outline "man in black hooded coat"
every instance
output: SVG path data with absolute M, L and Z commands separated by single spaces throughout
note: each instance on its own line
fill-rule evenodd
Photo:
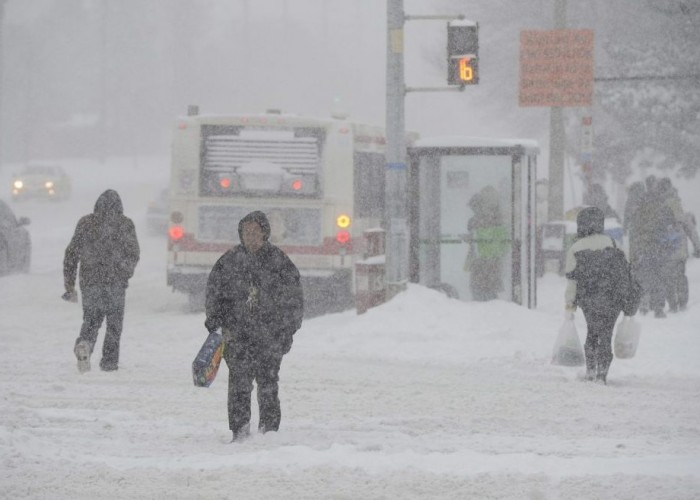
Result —
M 215 264 L 209 276 L 206 291 L 206 327 L 211 333 L 221 327 L 224 338 L 224 358 L 229 368 L 228 407 L 229 424 L 234 441 L 248 436 L 251 413 L 251 394 L 254 380 L 257 385 L 257 394 L 259 409 L 259 432 L 277 431 L 282 418 L 278 391 L 279 372 L 283 355 L 291 349 L 294 333 L 300 328 L 303 315 L 303 295 L 298 270 L 285 253 L 269 242 L 270 224 L 264 212 L 256 211 L 247 215 L 239 222 L 238 229 L 241 243 L 225 253 Z
M 111 189 L 102 193 L 97 199 L 93 213 L 83 217 L 79 220 L 72 238 L 65 252 L 63 269 L 65 290 L 64 299 L 77 302 L 75 289 L 76 275 L 80 264 L 79 277 L 83 308 L 83 321 L 79 336 L 76 340 L 74 351 L 78 360 L 78 367 L 81 372 L 90 369 L 89 359 L 94 347 L 100 326 L 106 317 L 107 325 L 100 368 L 106 372 L 118 369 L 119 354 L 125 303 L 125 292 L 140 257 L 140 250 L 133 222 L 123 214 L 123 206 L 118 193 Z

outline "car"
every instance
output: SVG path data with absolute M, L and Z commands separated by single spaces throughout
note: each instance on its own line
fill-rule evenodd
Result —
M 31 263 L 31 241 L 30 234 L 24 226 L 31 224 L 29 218 L 21 217 L 17 218 L 9 205 L 0 199 L 0 276 L 6 275 L 15 272 L 21 272 L 25 273 L 29 272 Z
M 169 190 L 164 188 L 154 200 L 149 203 L 146 215 L 146 221 L 149 234 L 165 236 L 167 233 L 169 222 Z
M 61 167 L 56 165 L 40 164 L 29 164 L 19 173 L 13 174 L 12 178 L 11 191 L 13 200 L 17 201 L 32 198 L 39 198 L 57 200 L 64 200 L 70 198 L 71 190 L 71 182 L 69 177 Z

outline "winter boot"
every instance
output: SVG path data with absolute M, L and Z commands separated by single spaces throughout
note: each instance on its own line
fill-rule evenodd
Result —
M 232 438 L 231 443 L 242 442 L 250 436 L 250 428 L 249 424 L 247 424 L 237 430 L 232 430 Z
M 74 351 L 77 361 L 77 366 L 80 373 L 84 373 L 90 370 L 90 347 L 87 341 L 81 339 L 75 346 Z
M 103 371 L 115 371 L 119 368 L 117 362 L 107 361 L 103 358 L 100 362 L 100 369 Z
M 602 383 L 603 385 L 607 385 L 606 378 L 607 380 L 607 375 L 610 365 L 611 364 L 604 361 L 598 363 L 598 369 L 594 380 L 598 383 Z
M 595 380 L 597 369 L 597 365 L 595 353 L 592 349 L 586 349 L 585 355 L 586 365 L 586 369 L 585 380 L 590 381 Z

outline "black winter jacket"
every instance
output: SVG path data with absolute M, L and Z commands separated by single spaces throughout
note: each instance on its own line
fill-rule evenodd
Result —
M 217 261 L 209 275 L 206 292 L 206 320 L 205 325 L 210 332 L 221 327 L 233 332 L 234 338 L 242 342 L 251 342 L 261 344 L 276 344 L 269 347 L 277 347 L 287 343 L 291 346 L 291 336 L 300 328 L 303 315 L 303 295 L 298 269 L 283 251 L 266 241 L 257 253 L 252 254 L 241 244 L 228 251 Z
M 118 284 L 126 288 L 140 257 L 140 250 L 133 222 L 123 214 L 122 202 L 117 192 L 113 190 L 107 190 L 99 196 L 92 214 L 82 217 L 77 224 L 74 234 L 65 252 L 64 263 L 64 286 L 67 291 L 74 290 L 78 265 L 80 264 L 79 276 L 81 289 L 89 286 Z

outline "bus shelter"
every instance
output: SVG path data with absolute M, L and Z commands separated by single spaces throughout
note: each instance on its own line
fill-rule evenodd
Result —
M 409 272 L 410 281 L 443 291 L 464 301 L 500 299 L 508 300 L 530 308 L 536 307 L 536 276 L 535 263 L 536 241 L 536 204 L 535 191 L 538 144 L 530 140 L 486 139 L 464 137 L 420 138 L 408 150 L 409 170 L 409 215 L 410 225 Z

